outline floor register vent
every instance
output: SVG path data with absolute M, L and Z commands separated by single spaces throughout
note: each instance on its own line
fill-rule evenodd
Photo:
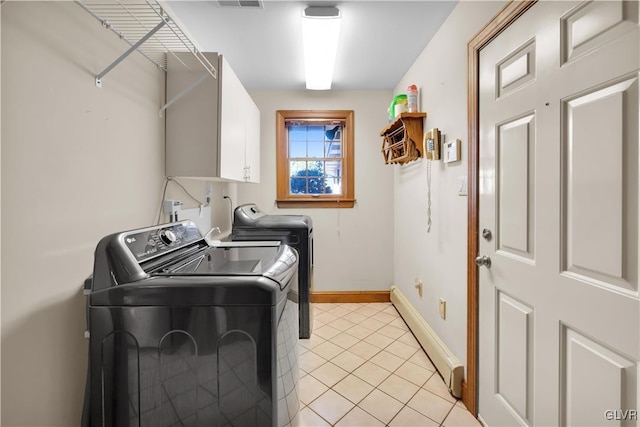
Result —
M 461 397 L 464 367 L 457 358 L 445 344 L 431 327 L 418 312 L 401 291 L 396 286 L 392 286 L 390 294 L 392 303 L 426 352 L 441 375 L 450 391 L 457 398 Z

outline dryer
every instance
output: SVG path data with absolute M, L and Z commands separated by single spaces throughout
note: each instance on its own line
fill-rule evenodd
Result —
M 305 215 L 266 215 L 256 204 L 246 204 L 237 207 L 234 211 L 231 239 L 235 241 L 252 241 L 277 240 L 296 249 L 299 256 L 299 338 L 310 338 L 313 325 L 313 308 L 310 302 L 310 297 L 313 290 L 314 270 L 314 248 L 313 225 L 312 219 Z

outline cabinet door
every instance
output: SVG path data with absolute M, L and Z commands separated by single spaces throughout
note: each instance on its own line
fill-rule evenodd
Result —
M 220 66 L 221 75 L 220 104 L 220 177 L 226 179 L 238 181 L 244 181 L 245 173 L 245 119 L 244 98 L 246 91 L 226 60 L 222 58 Z
M 248 94 L 247 95 L 247 106 L 245 110 L 246 135 L 245 154 L 248 182 L 256 183 L 260 183 L 260 111 Z

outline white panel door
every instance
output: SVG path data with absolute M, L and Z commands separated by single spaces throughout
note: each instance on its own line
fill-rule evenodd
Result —
M 640 307 L 638 290 L 639 226 L 639 87 L 640 53 L 638 1 L 554 2 L 538 2 L 480 52 L 480 207 L 479 288 L 479 416 L 488 425 L 638 425 L 638 362 L 640 358 Z

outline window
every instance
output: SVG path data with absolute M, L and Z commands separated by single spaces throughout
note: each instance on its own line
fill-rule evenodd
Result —
M 353 110 L 309 111 L 277 111 L 276 117 L 277 175 L 277 205 L 282 208 L 301 207 L 334 208 L 350 208 L 354 206 L 354 119 Z

